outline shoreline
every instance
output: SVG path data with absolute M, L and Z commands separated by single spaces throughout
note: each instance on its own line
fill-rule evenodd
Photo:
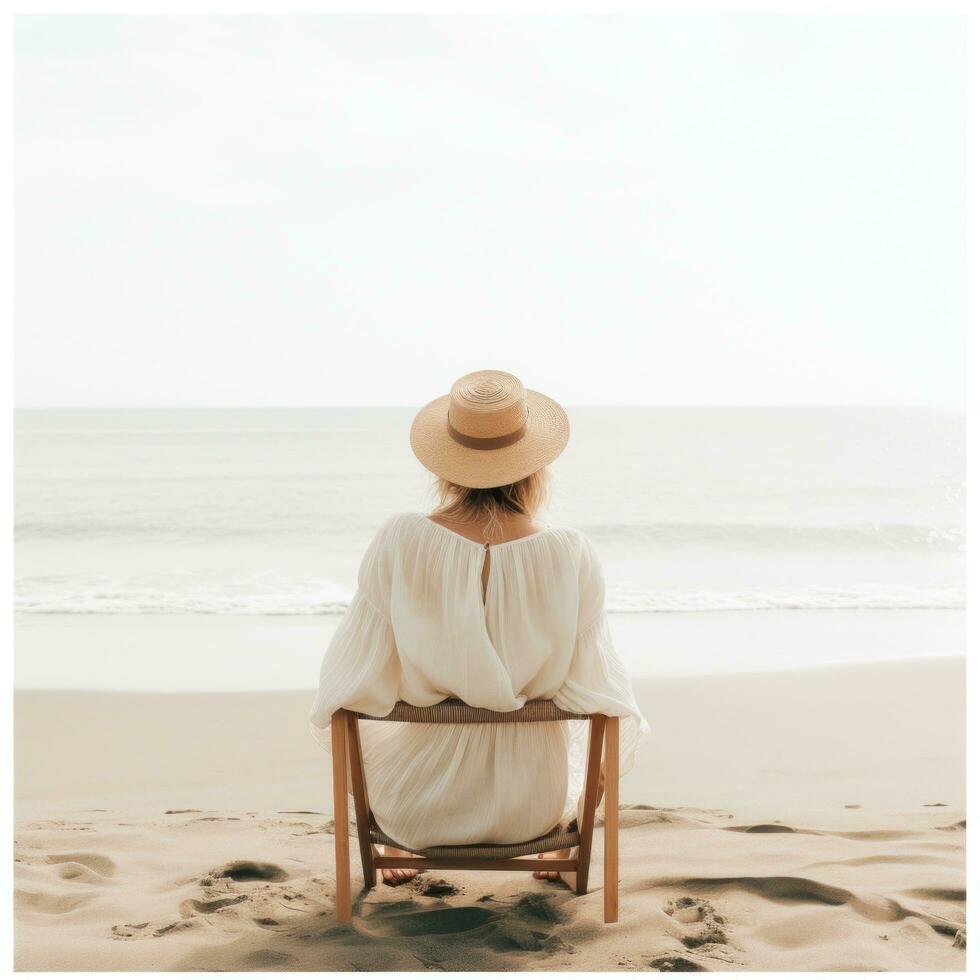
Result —
M 15 617 L 16 689 L 167 691 L 249 691 L 306 689 L 316 683 L 323 652 L 340 620 L 340 616 L 110 615 L 97 614 L 21 615 Z M 613 637 L 634 678 L 697 677 L 876 662 L 912 657 L 961 655 L 965 650 L 965 610 L 747 610 L 718 612 L 610 613 Z

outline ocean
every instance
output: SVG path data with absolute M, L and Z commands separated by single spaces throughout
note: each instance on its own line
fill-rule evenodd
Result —
M 576 525 L 591 537 L 605 562 L 608 607 L 631 647 L 634 667 L 656 674 L 656 658 L 635 654 L 637 624 L 664 624 L 662 636 L 678 633 L 665 617 L 699 613 L 690 646 L 697 670 L 698 636 L 718 637 L 778 615 L 781 635 L 839 611 L 883 612 L 880 644 L 859 643 L 847 657 L 885 656 L 893 636 L 895 655 L 958 652 L 965 599 L 964 418 L 949 412 L 888 408 L 571 408 L 572 437 L 567 451 L 554 466 L 554 496 L 545 521 Z M 406 408 L 323 409 L 19 410 L 15 420 L 15 622 L 18 632 L 18 684 L 51 686 L 79 672 L 46 646 L 68 629 L 97 648 L 99 631 L 117 638 L 121 629 L 183 634 L 177 649 L 195 649 L 195 637 L 215 638 L 219 622 L 237 623 L 226 635 L 268 637 L 273 617 L 303 622 L 313 661 L 353 593 L 360 556 L 378 525 L 392 512 L 431 508 L 430 480 L 409 451 L 407 432 L 414 410 Z M 113 687 L 120 677 L 119 659 L 96 654 L 84 678 Z M 703 656 L 736 671 L 754 659 L 713 649 Z M 784 661 L 790 666 L 826 659 L 811 641 Z M 732 636 L 731 650 L 749 648 L 745 637 Z M 144 676 L 129 663 L 121 675 Z

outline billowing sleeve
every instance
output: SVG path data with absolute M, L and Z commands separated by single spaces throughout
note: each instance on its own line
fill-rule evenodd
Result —
M 605 583 L 601 564 L 592 544 L 583 535 L 580 560 L 579 581 L 580 597 L 576 640 L 568 674 L 553 700 L 561 708 L 579 713 L 599 713 L 620 718 L 620 774 L 624 775 L 633 767 L 638 746 L 651 730 L 637 704 L 629 671 L 616 650 L 605 610 Z M 581 787 L 581 776 L 585 765 L 584 753 L 587 722 L 571 723 L 569 803 Z
M 335 632 L 322 660 L 318 692 L 310 714 L 310 724 L 313 735 L 325 748 L 330 749 L 330 726 L 333 713 L 341 707 L 376 715 L 385 715 L 392 709 L 398 697 L 400 669 L 397 651 L 389 613 L 394 549 L 397 545 L 397 518 L 392 518 L 378 531 L 363 557 L 358 574 L 358 586 L 349 606 Z

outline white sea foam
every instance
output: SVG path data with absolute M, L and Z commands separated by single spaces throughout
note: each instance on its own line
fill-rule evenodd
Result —
M 865 583 L 847 587 L 829 586 L 728 590 L 632 590 L 620 587 L 610 590 L 606 608 L 612 612 L 715 612 L 749 610 L 892 609 L 959 609 L 965 607 L 965 590 L 964 586 L 934 587 L 908 586 L 885 583 Z
M 23 614 L 190 614 L 276 616 L 339 615 L 346 610 L 352 594 L 342 586 L 320 578 L 294 579 L 269 574 L 226 580 L 189 573 L 179 575 L 118 579 L 101 576 L 44 576 L 20 579 L 15 596 L 15 610 Z M 883 583 L 864 583 L 848 587 L 832 586 L 728 590 L 694 589 L 665 589 L 645 590 L 614 586 L 607 594 L 607 611 L 621 613 L 716 612 L 746 610 L 889 609 L 957 609 L 965 607 L 964 587 L 917 587 Z
M 40 576 L 19 579 L 15 592 L 15 612 L 41 614 L 191 614 L 272 616 L 279 615 L 319 615 L 342 614 L 349 605 L 351 590 L 321 578 L 290 579 L 283 575 L 267 574 L 225 579 L 198 573 L 185 572 L 169 575 L 136 576 L 122 579 L 105 576 Z

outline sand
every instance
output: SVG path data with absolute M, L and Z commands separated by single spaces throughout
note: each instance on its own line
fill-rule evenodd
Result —
M 579 898 L 560 886 L 509 873 L 431 872 L 402 887 L 359 892 L 352 926 L 333 922 L 333 838 L 325 762 L 304 728 L 311 692 L 228 694 L 147 694 L 23 691 L 16 697 L 15 963 L 24 970 L 963 970 L 965 960 L 964 660 L 934 658 L 792 672 L 668 679 L 638 683 L 638 696 L 656 732 L 639 765 L 622 781 L 621 918 L 615 926 L 602 924 L 601 841 L 597 841 L 592 892 Z

